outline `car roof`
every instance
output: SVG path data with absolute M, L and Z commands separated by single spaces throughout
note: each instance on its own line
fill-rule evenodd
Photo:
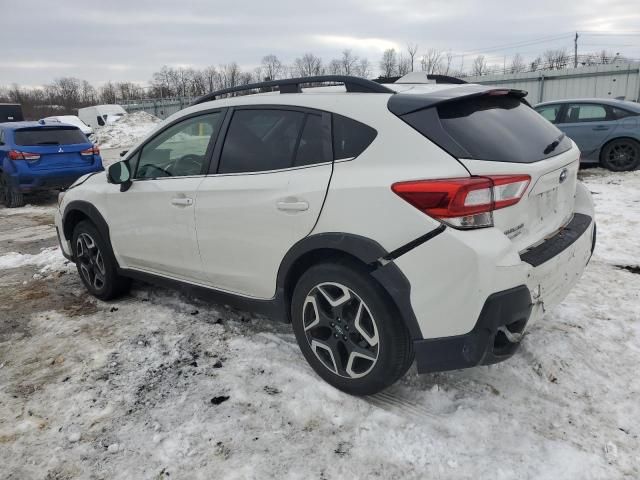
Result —
M 50 128 L 53 126 L 59 126 L 70 127 L 78 129 L 78 127 L 74 125 L 61 123 L 58 122 L 54 123 L 41 123 L 38 121 L 19 121 L 17 122 L 10 122 L 0 123 L 0 127 L 9 130 L 17 130 L 25 128 Z
M 551 105 L 573 103 L 593 103 L 625 108 L 635 111 L 640 112 L 640 104 L 634 102 L 614 99 L 596 98 L 576 98 L 574 99 L 566 99 L 542 102 L 535 105 L 535 107 Z

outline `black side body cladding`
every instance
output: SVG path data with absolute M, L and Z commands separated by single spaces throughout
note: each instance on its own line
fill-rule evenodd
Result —
M 531 313 L 532 305 L 530 293 L 526 286 L 522 285 L 511 289 L 495 293 L 488 297 L 485 303 L 475 326 L 471 332 L 462 335 L 440 338 L 418 340 L 414 341 L 414 348 L 418 372 L 425 373 L 467 368 L 479 365 L 486 365 L 495 363 L 505 360 L 514 354 L 520 344 L 509 342 L 499 328 L 506 328 L 513 334 L 520 334 L 524 329 Z
M 112 246 L 110 240 L 109 228 L 107 223 L 96 207 L 91 203 L 84 201 L 74 201 L 69 203 L 66 207 L 62 217 L 63 230 L 62 235 L 64 238 L 70 241 L 73 235 L 72 222 L 69 222 L 70 215 L 74 215 L 74 212 L 80 213 L 81 215 L 89 218 L 94 224 L 107 243 L 110 249 L 112 250 Z M 76 259 L 67 257 L 70 260 L 74 261 Z
M 561 230 L 556 235 L 537 246 L 520 255 L 521 260 L 535 267 L 539 266 L 559 254 L 574 243 L 588 228 L 591 224 L 592 218 L 587 215 L 579 213 L 575 213 L 573 219 Z M 595 234 L 592 242 L 592 252 L 595 247 Z

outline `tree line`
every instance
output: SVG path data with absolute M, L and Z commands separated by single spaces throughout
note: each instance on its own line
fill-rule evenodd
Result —
M 309 51 L 287 65 L 274 54 L 264 55 L 258 67 L 248 70 L 243 68 L 236 62 L 206 67 L 202 69 L 164 66 L 154 73 L 147 85 L 131 82 L 107 82 L 98 87 L 85 80 L 72 77 L 57 78 L 49 84 L 34 88 L 24 88 L 16 84 L 0 89 L 0 102 L 22 103 L 26 119 L 58 114 L 75 114 L 78 108 L 98 104 L 124 103 L 138 99 L 162 99 L 174 97 L 196 97 L 212 91 L 268 80 L 296 77 L 306 77 L 326 74 L 347 75 L 370 78 L 374 75 L 374 65 L 365 57 L 358 56 L 350 49 L 344 49 L 339 57 L 325 61 Z M 579 55 L 577 59 L 565 49 L 548 49 L 528 62 L 519 54 L 515 54 L 507 64 L 505 57 L 502 65 L 490 63 L 483 54 L 468 59 L 466 66 L 464 56 L 454 55 L 449 51 L 432 48 L 420 51 L 418 44 L 409 43 L 402 52 L 392 48 L 385 50 L 376 65 L 379 78 L 393 79 L 417 70 L 432 74 L 448 75 L 458 77 L 485 75 L 495 73 L 517 73 L 541 70 L 555 70 L 573 67 L 575 60 L 582 66 L 605 64 L 628 60 L 605 50 L 600 52 Z

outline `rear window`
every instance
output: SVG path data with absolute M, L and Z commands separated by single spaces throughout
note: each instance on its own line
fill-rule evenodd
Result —
M 506 96 L 486 96 L 466 98 L 457 101 L 453 101 L 405 115 L 401 118 L 455 157 L 483 160 L 519 163 L 530 163 L 557 155 L 571 149 L 571 141 L 566 137 L 553 148 L 549 147 L 563 134 L 558 129 L 517 97 Z
M 336 160 L 356 157 L 362 153 L 370 144 L 375 138 L 377 134 L 376 130 L 360 122 L 337 114 L 333 114 L 333 137 L 334 159 Z
M 63 145 L 89 143 L 86 137 L 78 128 L 72 127 L 50 127 L 48 128 L 34 128 L 22 129 L 15 131 L 14 138 L 16 145 L 25 146 L 48 145 Z

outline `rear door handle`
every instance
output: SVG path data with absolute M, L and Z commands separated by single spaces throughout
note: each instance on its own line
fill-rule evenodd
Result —
M 309 209 L 309 203 L 305 201 L 278 201 L 276 204 L 278 210 L 285 211 L 305 211 Z
M 172 199 L 171 204 L 177 206 L 190 206 L 194 203 L 192 198 L 178 197 Z
M 597 126 L 592 128 L 594 129 L 592 130 L 597 131 L 604 131 L 609 129 L 609 127 L 607 126 Z

